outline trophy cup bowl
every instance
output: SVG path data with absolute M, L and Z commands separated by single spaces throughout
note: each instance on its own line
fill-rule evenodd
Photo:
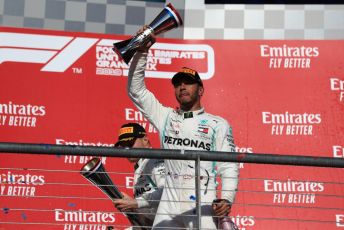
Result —
M 102 164 L 100 158 L 93 158 L 85 164 L 82 168 L 80 172 L 83 176 L 93 184 L 95 185 L 102 191 L 111 199 L 120 199 L 124 197 L 121 193 L 113 183 L 111 179 L 106 172 L 105 169 Z

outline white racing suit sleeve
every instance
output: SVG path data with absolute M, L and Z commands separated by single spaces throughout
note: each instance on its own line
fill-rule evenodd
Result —
M 237 190 L 239 173 L 239 163 L 223 162 L 217 162 L 217 170 L 221 177 L 222 185 L 221 199 L 226 199 L 233 204 L 235 196 Z M 231 152 L 235 152 L 235 147 L 232 134 L 232 129 L 225 120 L 223 124 L 222 122 L 217 126 L 216 130 L 215 143 L 216 141 L 215 151 Z
M 145 70 L 147 63 L 147 57 L 148 53 L 137 52 L 134 56 L 131 63 L 128 76 L 128 95 L 139 110 L 148 119 L 150 123 L 154 126 L 160 131 L 164 124 L 163 124 L 171 108 L 164 107 L 156 98 L 146 87 L 144 81 L 145 74 Z
M 157 208 L 159 204 L 163 190 L 163 187 L 159 187 L 161 188 L 158 188 L 153 192 L 145 194 L 138 198 L 136 198 L 136 200 L 138 203 L 138 208 L 146 208 L 148 207 Z

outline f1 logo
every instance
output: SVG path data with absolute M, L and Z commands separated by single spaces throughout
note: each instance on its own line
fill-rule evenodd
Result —
M 16 62 L 37 63 L 41 63 L 45 64 L 41 70 L 42 71 L 57 72 L 64 72 L 90 48 L 100 39 L 64 36 L 27 34 L 20 33 L 0 32 L 0 64 L 4 62 Z

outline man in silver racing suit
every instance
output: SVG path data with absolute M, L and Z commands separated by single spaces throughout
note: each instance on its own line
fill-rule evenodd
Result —
M 162 105 L 146 87 L 144 80 L 149 45 L 147 49 L 138 51 L 135 55 L 130 66 L 128 80 L 128 94 L 137 107 L 144 115 L 158 130 L 162 147 L 166 149 L 174 149 L 216 151 L 235 152 L 235 147 L 233 141 L 231 128 L 225 119 L 206 113 L 199 101 L 204 92 L 203 84 L 196 70 L 185 67 L 172 78 L 176 98 L 180 105 L 180 109 L 173 109 Z M 195 166 L 194 161 L 184 160 L 165 160 L 166 174 L 165 185 L 152 229 L 172 229 L 179 228 L 193 229 L 197 227 L 197 221 L 195 207 L 196 192 L 195 187 Z M 221 162 L 211 162 L 201 161 L 201 227 L 205 229 L 217 229 L 213 216 L 224 216 L 228 215 L 236 193 L 238 181 L 239 169 L 237 163 Z M 218 173 L 222 176 L 221 202 L 216 205 L 212 204 L 217 197 L 216 190 L 217 184 L 215 179 Z
M 128 158 L 129 162 L 135 163 L 134 182 L 133 180 L 134 188 L 134 199 L 124 193 L 122 193 L 124 197 L 121 199 L 117 199 L 113 200 L 113 204 L 120 210 L 124 212 L 136 212 L 139 219 L 144 228 L 150 228 L 153 223 L 161 196 L 165 181 L 165 168 L 163 159 Z M 115 145 L 116 147 L 129 148 L 152 148 L 149 138 L 146 134 L 146 130 L 142 126 L 136 123 L 123 124 L 119 132 L 118 140 Z M 136 229 L 134 228 L 126 228 L 129 229 Z

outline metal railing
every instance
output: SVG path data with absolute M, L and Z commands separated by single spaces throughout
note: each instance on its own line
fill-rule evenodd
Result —
M 163 159 L 191 160 L 195 161 L 195 184 L 197 193 L 196 196 L 196 211 L 198 226 L 199 230 L 201 227 L 201 210 L 200 199 L 201 195 L 200 182 L 200 161 L 209 161 L 232 162 L 266 164 L 304 166 L 323 167 L 340 168 L 344 168 L 344 159 L 338 158 L 307 156 L 282 155 L 259 153 L 244 153 L 232 152 L 229 154 L 226 152 L 213 152 L 189 150 L 141 149 L 129 149 L 102 147 L 60 145 L 44 144 L 14 143 L 0 143 L 0 153 L 40 154 L 47 155 L 66 155 L 85 156 L 100 157 L 102 156 L 113 157 Z
M 225 152 L 207 151 L 185 150 L 157 149 L 128 149 L 103 147 L 81 146 L 60 145 L 46 144 L 13 143 L 8 143 L 0 142 L 0 153 L 42 154 L 49 155 L 65 155 L 88 156 L 127 157 L 157 159 L 168 159 L 213 161 L 228 162 L 237 162 L 263 164 L 288 165 L 307 166 L 323 167 L 340 168 L 344 168 L 344 159 L 337 158 L 310 156 L 299 156 L 283 154 L 283 155 L 259 153 L 244 153 L 232 152 L 229 154 Z

